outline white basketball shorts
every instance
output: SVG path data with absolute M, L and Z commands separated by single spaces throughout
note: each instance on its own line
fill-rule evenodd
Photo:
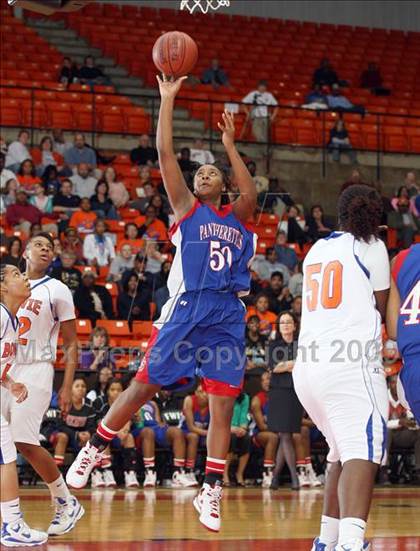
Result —
M 9 425 L 2 414 L 0 417 L 0 465 L 4 464 L 8 464 L 16 460 L 17 455 L 16 452 L 16 448 L 13 441 Z
M 293 378 L 296 392 L 305 410 L 325 437 L 329 446 L 328 461 L 344 463 L 352 459 L 364 459 L 382 465 L 386 460 L 386 448 L 387 426 L 389 407 L 386 381 L 381 365 L 376 362 L 369 363 L 364 359 L 357 363 L 338 365 L 319 362 L 315 364 L 296 362 L 293 372 Z

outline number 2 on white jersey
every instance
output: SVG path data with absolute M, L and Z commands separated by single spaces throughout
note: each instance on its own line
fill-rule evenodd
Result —
M 221 243 L 218 241 L 210 241 L 210 268 L 214 271 L 220 271 L 224 268 L 226 264 L 230 267 L 232 264 L 232 252 L 229 246 L 221 247 Z
M 409 315 L 408 319 L 404 319 L 404 325 L 412 325 L 420 323 L 419 317 L 420 315 L 420 282 L 419 280 L 406 298 L 400 309 L 400 315 Z

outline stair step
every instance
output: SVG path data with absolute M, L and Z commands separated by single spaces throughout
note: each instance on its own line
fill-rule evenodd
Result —
M 34 28 L 36 27 L 40 29 L 44 28 L 53 29 L 64 29 L 65 27 L 65 22 L 63 21 L 58 21 L 50 19 L 37 19 L 27 18 L 26 23 L 30 26 Z
M 37 33 L 43 37 L 48 40 L 55 40 L 59 39 L 66 40 L 75 40 L 77 41 L 81 40 L 85 40 L 79 36 L 73 31 L 69 29 L 54 29 L 38 28 L 31 25 L 31 26 Z
M 113 66 L 108 66 L 106 69 L 106 73 L 109 77 L 113 78 L 113 81 L 115 81 L 115 77 L 127 77 L 128 75 L 128 71 L 124 68 L 120 66 L 115 66 L 115 61 Z M 101 62 L 101 58 L 95 60 L 96 64 L 100 66 L 106 67 L 106 65 L 105 64 Z M 109 59 L 103 58 L 107 61 L 111 61 Z
M 113 80 L 115 86 L 122 89 L 122 88 L 127 89 L 128 87 L 134 91 L 130 93 L 135 93 L 141 88 L 143 84 L 142 80 L 136 77 L 115 77 Z
M 101 54 L 101 50 L 93 48 L 85 47 L 60 46 L 58 49 L 62 53 L 72 58 L 77 55 L 82 56 L 86 56 L 91 55 L 98 58 Z

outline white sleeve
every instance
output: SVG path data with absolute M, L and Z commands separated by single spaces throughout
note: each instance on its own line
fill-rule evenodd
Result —
M 268 104 L 273 105 L 277 106 L 278 104 L 278 103 L 275 97 L 270 93 L 270 103 Z
M 94 236 L 92 235 L 87 235 L 83 243 L 83 255 L 86 259 L 91 260 L 92 260 L 97 257 L 96 256 L 96 252 L 94 248 Z
M 61 282 L 57 281 L 58 285 L 54 285 L 53 303 L 55 315 L 59 322 L 61 322 L 76 319 L 72 293 L 66 285 Z
M 254 101 L 254 97 L 255 93 L 254 91 L 250 91 L 242 100 L 242 103 L 252 104 Z
M 370 279 L 374 291 L 378 291 L 385 290 L 390 288 L 390 265 L 387 250 L 383 241 L 378 239 L 368 244 L 361 244 L 360 260 L 370 273 L 369 279 Z
M 115 258 L 115 251 L 114 246 L 111 239 L 108 236 L 107 238 L 107 244 L 109 252 L 109 256 L 111 260 Z

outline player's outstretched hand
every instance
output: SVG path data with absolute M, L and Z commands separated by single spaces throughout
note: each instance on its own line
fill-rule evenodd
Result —
M 234 118 L 234 114 L 225 109 L 222 115 L 222 122 L 218 122 L 218 127 L 222 133 L 222 141 L 225 147 L 231 146 L 234 144 L 235 134 L 235 129 Z
M 59 391 L 58 394 L 58 404 L 63 416 L 65 417 L 68 413 L 70 410 L 72 405 L 71 398 L 71 388 L 69 388 L 62 386 Z
M 183 76 L 175 80 L 174 77 L 168 77 L 162 74 L 162 78 L 157 75 L 156 77 L 159 85 L 160 94 L 162 98 L 175 98 L 175 97 L 180 89 L 183 81 L 187 79 L 187 76 Z
M 25 385 L 21 383 L 17 382 L 13 382 L 10 386 L 10 391 L 15 398 L 17 403 L 21 403 L 22 402 L 26 399 L 28 395 L 28 391 Z

